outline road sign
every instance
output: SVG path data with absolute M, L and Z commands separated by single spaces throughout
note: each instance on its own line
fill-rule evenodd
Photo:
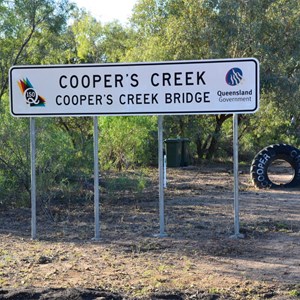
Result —
M 258 110 L 259 104 L 259 62 L 253 58 L 240 59 L 161 62 L 151 63 L 96 64 L 23 66 L 13 66 L 10 70 L 10 94 L 11 112 L 13 116 L 25 117 L 76 116 L 123 115 L 165 115 L 188 114 L 252 113 Z

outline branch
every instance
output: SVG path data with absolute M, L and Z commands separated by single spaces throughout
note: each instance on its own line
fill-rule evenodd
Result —
M 1 162 L 9 169 L 10 169 L 13 174 L 15 174 L 15 175 L 20 181 L 24 186 L 28 193 L 30 194 L 30 189 L 26 181 L 18 172 L 16 168 L 15 168 L 7 162 L 2 158 L 0 156 L 0 162 Z
M 27 45 L 31 39 L 34 33 L 36 28 L 34 23 L 32 26 L 31 30 L 27 37 L 22 44 L 15 58 L 12 63 L 12 65 L 16 65 L 24 49 Z M 6 77 L 3 81 L 2 87 L 0 91 L 0 99 L 1 101 L 2 97 L 8 86 L 8 77 Z

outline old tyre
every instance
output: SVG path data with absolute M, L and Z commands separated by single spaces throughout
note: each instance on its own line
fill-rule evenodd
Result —
M 285 144 L 274 144 L 276 145 L 271 145 L 261 150 L 255 157 L 252 162 L 250 172 L 252 181 L 255 186 L 259 188 L 270 188 L 287 187 L 285 188 L 300 186 L 300 150 L 292 146 Z M 284 160 L 289 163 L 294 170 L 294 174 L 292 179 L 290 181 L 283 184 L 277 184 L 273 182 L 269 179 L 268 173 L 268 169 L 273 161 L 278 159 Z

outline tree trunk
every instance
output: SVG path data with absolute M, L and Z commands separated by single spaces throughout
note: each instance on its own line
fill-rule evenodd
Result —
M 220 136 L 221 129 L 224 122 L 228 119 L 232 117 L 232 115 L 226 114 L 228 115 L 221 114 L 223 115 L 217 115 L 215 116 L 216 120 L 215 130 L 211 136 L 211 139 L 210 144 L 206 152 L 206 159 L 210 160 L 211 159 L 213 158 L 217 148 Z

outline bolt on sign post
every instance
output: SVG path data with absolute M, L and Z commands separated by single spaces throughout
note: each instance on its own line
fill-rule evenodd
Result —
M 161 115 L 214 114 L 226 114 L 255 113 L 259 107 L 259 62 L 254 58 L 238 58 L 236 59 L 226 59 L 145 63 L 60 65 L 14 66 L 9 70 L 10 90 L 10 106 L 11 114 L 16 117 L 23 117 L 88 116 Z M 99 136 L 96 127 L 94 118 L 94 135 Z M 162 118 L 157 125 L 162 126 Z M 162 236 L 165 228 L 160 229 Z M 99 229 L 99 224 L 95 224 L 95 228 Z M 99 143 L 95 137 L 94 144 Z M 95 234 L 95 239 L 99 238 L 98 234 Z M 163 141 L 160 136 L 159 143 Z M 158 169 L 163 173 L 163 168 Z M 159 155 L 162 161 L 163 156 Z M 94 213 L 97 219 L 98 214 Z M 95 154 L 94 159 L 98 159 Z M 35 180 L 34 175 L 31 180 Z

